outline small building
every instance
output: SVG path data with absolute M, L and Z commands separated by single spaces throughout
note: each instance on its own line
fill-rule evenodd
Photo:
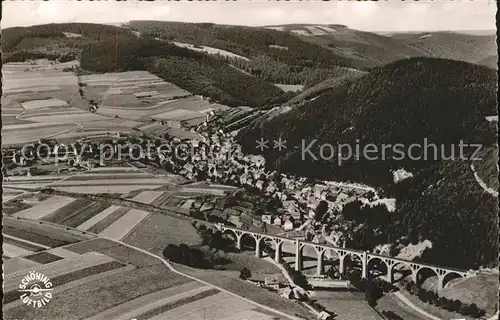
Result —
M 273 221 L 273 224 L 277 226 L 281 226 L 282 224 L 283 223 L 281 218 L 280 217 L 276 217 Z
M 261 217 L 261 221 L 268 224 L 272 224 L 273 223 L 272 219 L 272 215 L 262 215 Z
M 283 227 L 285 231 L 289 231 L 294 229 L 294 226 L 293 219 L 289 218 L 283 225 Z

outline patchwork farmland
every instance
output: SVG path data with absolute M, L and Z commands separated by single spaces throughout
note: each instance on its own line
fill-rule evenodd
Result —
M 58 196 L 49 196 L 37 204 L 3 218 L 5 242 L 3 246 L 5 278 L 4 319 L 32 318 L 43 319 L 127 319 L 135 317 L 145 319 L 221 319 L 236 320 L 246 316 L 255 319 L 277 319 L 276 315 L 230 293 L 173 272 L 159 260 L 125 245 L 110 241 L 122 239 L 148 216 L 148 212 L 86 200 Z M 19 299 L 18 285 L 21 278 L 31 271 L 44 273 L 54 283 L 53 298 L 46 307 L 38 310 L 26 308 Z M 163 191 L 143 191 L 130 198 L 134 201 L 150 204 L 163 202 L 166 198 Z M 69 317 L 64 307 L 69 301 L 79 301 Z M 42 209 L 41 205 L 52 208 L 41 213 L 35 214 L 36 209 Z
M 158 211 L 172 211 L 178 214 L 189 216 L 187 204 L 190 198 L 206 195 L 219 196 L 232 192 L 235 188 L 207 183 L 192 183 L 179 176 L 142 168 L 131 163 L 111 161 L 107 166 L 78 168 L 49 163 L 36 166 L 49 172 L 44 175 L 9 175 L 3 181 L 4 267 L 4 319 L 10 319 L 174 319 L 288 319 L 291 312 L 310 318 L 309 310 L 290 301 L 284 301 L 275 310 L 265 299 L 255 302 L 241 298 L 230 285 L 214 286 L 215 281 L 205 282 L 174 270 L 157 256 L 148 255 L 143 249 L 156 254 L 175 239 L 198 244 L 201 238 L 189 220 L 176 218 Z M 197 134 L 185 129 L 203 123 L 211 112 L 228 108 L 193 95 L 144 71 L 78 76 L 72 72 L 77 62 L 61 64 L 39 60 L 3 65 L 6 86 L 2 99 L 3 147 L 17 147 L 46 138 L 53 138 L 58 142 L 73 143 L 77 140 L 107 139 L 134 134 L 170 135 L 182 138 L 198 138 Z M 19 281 L 31 271 L 44 273 L 54 283 L 53 298 L 49 304 L 38 310 L 26 308 L 20 299 Z M 89 111 L 89 100 L 94 100 L 99 107 L 95 113 Z M 262 290 L 252 285 L 248 288 L 255 295 Z M 79 84 L 84 88 L 84 98 L 79 93 Z

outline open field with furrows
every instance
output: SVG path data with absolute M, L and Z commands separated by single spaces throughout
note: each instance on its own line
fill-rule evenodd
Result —
M 200 245 L 202 240 L 198 234 L 197 230 L 193 226 L 190 221 L 176 218 L 169 216 L 155 213 L 151 215 L 135 228 L 124 240 L 127 243 L 144 249 L 158 255 L 162 255 L 162 251 L 170 244 L 174 244 L 177 245 L 183 243 L 190 245 Z
M 191 126 L 204 122 L 207 113 L 213 110 L 224 109 L 228 107 L 218 104 L 212 104 L 198 96 L 193 96 L 188 92 L 147 72 L 139 71 L 87 76 L 83 76 L 79 79 L 71 72 L 63 72 L 61 68 L 47 67 L 44 63 L 39 61 L 43 66 L 37 69 L 27 63 L 23 69 L 21 64 L 12 65 L 8 64 L 3 67 L 9 72 L 5 79 L 7 91 L 4 99 L 9 109 L 3 112 L 4 125 L 2 131 L 4 138 L 3 145 L 18 145 L 34 141 L 42 137 L 51 137 L 64 141 L 86 137 L 96 139 L 123 132 L 131 132 L 132 128 L 147 125 L 152 117 L 161 120 L 189 121 Z M 148 134 L 160 134 L 169 128 L 169 124 L 159 127 L 149 128 Z M 94 114 L 88 111 L 89 103 L 91 99 L 97 102 L 100 106 L 99 110 Z M 175 130 L 169 133 L 183 137 L 192 137 L 183 130 Z M 84 100 L 78 94 L 78 81 L 84 83 Z
M 36 246 L 44 248 L 48 247 L 52 248 L 74 243 L 94 238 L 94 236 L 87 233 L 88 234 L 71 230 L 66 230 L 60 227 L 48 224 L 44 224 L 34 221 L 3 216 L 2 222 L 3 224 L 3 233 L 6 238 L 9 237 L 24 242 L 28 241 L 35 244 Z
M 383 319 L 369 306 L 365 300 L 364 293 L 360 292 L 345 292 L 341 291 L 337 292 L 333 291 L 316 291 L 318 302 L 319 303 L 324 306 L 327 310 L 340 315 L 342 320 L 356 320 L 360 319 L 367 320 L 379 320 Z M 408 318 L 408 320 L 411 320 L 415 318 Z
M 196 46 L 192 44 L 179 42 L 172 42 L 176 45 L 180 47 L 187 48 L 191 50 L 203 52 L 205 52 L 211 55 L 219 55 L 227 57 L 236 58 L 244 60 L 249 60 L 249 59 L 240 55 L 238 55 L 229 51 L 224 50 L 211 47 L 207 46 Z
M 54 213 L 67 206 L 74 202 L 76 203 L 75 206 L 76 207 L 81 204 L 76 202 L 78 201 L 73 198 L 61 196 L 53 196 L 45 200 L 39 202 L 35 204 L 31 207 L 20 211 L 13 214 L 13 216 L 29 219 L 43 219 L 47 216 L 49 216 Z
M 139 120 L 147 120 L 151 118 L 158 120 L 188 121 L 194 119 L 201 119 L 205 120 L 207 113 L 213 110 L 222 110 L 228 108 L 218 104 L 211 104 L 204 100 L 198 97 L 181 98 L 173 100 L 157 99 L 157 101 L 151 101 L 147 103 L 139 101 L 135 98 L 130 97 L 126 98 L 117 98 L 117 94 L 107 98 L 109 102 L 99 109 L 98 113 L 102 115 L 114 117 L 117 116 L 124 119 Z
M 104 135 L 106 130 L 114 133 L 118 130 L 131 132 L 131 128 L 140 123 L 126 124 L 117 124 L 115 119 L 88 112 L 88 101 L 81 98 L 78 94 L 77 77 L 71 72 L 63 72 L 61 68 L 54 68 L 55 65 L 45 66 L 43 61 L 35 62 L 44 65 L 35 70 L 30 64 L 24 64 L 25 68 L 21 68 L 22 64 L 7 64 L 2 67 L 5 75 L 4 96 L 3 100 L 9 108 L 7 112 L 3 112 L 4 125 L 2 129 L 3 138 L 3 145 L 21 144 L 34 141 L 42 137 L 71 138 L 75 139 L 95 134 L 86 132 L 86 128 L 101 128 Z M 30 71 L 24 71 L 31 66 Z M 100 121 L 98 126 L 93 124 Z M 101 89 L 106 92 L 107 87 Z
M 139 171 L 133 171 L 133 168 L 121 170 L 120 168 L 112 169 L 104 167 L 97 171 L 92 170 L 61 181 L 55 181 L 52 185 L 55 189 L 63 191 L 82 193 L 89 193 L 93 194 L 102 193 L 128 193 L 135 190 L 146 189 L 156 189 L 172 183 L 172 179 L 168 177 L 162 177 Z
M 375 308 L 380 312 L 387 310 L 391 311 L 401 318 L 405 320 L 428 320 L 427 317 L 421 314 L 404 303 L 397 297 L 393 293 L 389 293 L 377 300 L 377 304 Z
M 65 249 L 73 251 L 85 248 L 80 252 L 85 259 L 74 259 L 80 263 L 76 270 L 62 276 L 51 276 L 56 290 L 50 304 L 39 310 L 31 310 L 23 305 L 14 306 L 4 311 L 4 319 L 13 319 L 20 318 L 29 319 L 33 318 L 40 319 L 77 319 L 88 318 L 105 310 L 140 296 L 186 283 L 191 280 L 172 273 L 158 261 L 138 252 L 108 242 L 104 243 L 90 242 L 82 244 L 80 248 L 70 246 Z M 60 270 L 64 269 L 68 263 L 58 261 L 53 263 Z M 137 262 L 136 267 L 132 269 L 126 266 L 128 260 Z M 95 251 L 106 251 L 95 256 Z M 95 264 L 97 259 L 101 259 L 99 264 Z M 88 261 L 93 259 L 94 265 Z M 71 284 L 76 281 L 77 285 Z M 46 268 L 52 270 L 57 268 Z
M 56 137 L 59 135 L 72 131 L 79 127 L 75 124 L 71 123 L 27 123 L 23 124 L 6 125 L 2 127 L 2 146 L 19 145 L 36 141 L 41 138 L 47 138 Z
M 163 306 L 144 314 L 144 319 L 158 320 L 161 319 L 176 320 L 180 319 L 193 320 L 210 320 L 237 319 L 268 320 L 275 319 L 276 316 L 267 314 L 261 311 L 252 304 L 229 294 L 222 292 L 206 291 L 195 295 Z
M 12 176 L 4 178 L 3 185 L 4 188 L 9 188 L 6 190 L 10 190 L 10 192 L 14 192 L 14 190 L 27 190 L 39 188 L 42 188 L 63 179 L 67 178 L 72 175 L 43 175 L 41 176 Z
M 5 299 L 5 319 L 28 318 L 34 316 L 29 308 L 24 308 L 18 298 L 18 293 L 15 289 L 19 282 L 17 278 L 24 276 L 25 271 L 44 269 L 44 274 L 50 277 L 55 285 L 54 297 L 49 306 L 36 314 L 37 319 L 80 319 L 94 316 L 98 319 L 109 319 L 110 312 L 115 316 L 139 315 L 147 319 L 153 319 L 173 316 L 177 319 L 187 319 L 196 318 L 202 314 L 193 311 L 203 307 L 210 319 L 225 319 L 233 313 L 251 315 L 259 319 L 272 319 L 273 315 L 257 309 L 251 304 L 231 295 L 218 293 L 219 291 L 174 274 L 158 260 L 124 246 L 102 239 L 95 239 L 68 245 L 58 251 L 42 251 L 24 256 L 24 264 L 17 261 L 15 265 L 23 271 L 8 275 Z M 134 198 L 145 202 L 154 201 L 159 193 L 139 193 Z M 68 302 L 76 299 L 80 302 L 77 308 L 68 308 Z M 232 305 L 231 313 L 227 307 L 227 302 Z M 181 287 L 187 283 L 192 283 L 191 287 Z M 215 300 L 207 299 L 212 296 L 217 296 Z M 134 309 L 130 308 L 130 303 L 134 304 Z
M 2 115 L 2 124 L 3 126 L 18 125 L 33 123 L 30 121 L 22 119 L 18 119 L 18 117 L 16 116 L 8 116 Z
M 10 199 L 11 198 L 16 196 L 22 193 L 22 191 L 17 190 L 5 187 L 3 187 L 2 190 L 2 202 L 4 202 Z
M 56 195 L 48 198 L 42 201 L 31 203 L 35 205 L 10 214 L 14 216 L 31 219 L 35 219 L 83 230 L 88 230 L 95 233 L 99 233 L 101 236 L 114 239 L 121 239 L 131 232 L 138 225 L 151 214 L 142 210 L 133 209 L 117 206 L 113 206 L 105 200 L 99 201 L 95 201 L 88 199 L 77 199 L 70 197 Z M 162 197 L 163 191 L 143 191 L 130 200 L 148 204 Z M 17 255 L 23 255 L 27 253 L 24 249 L 18 249 L 7 246 L 6 248 Z
M 186 300 L 182 299 L 182 295 L 174 298 L 169 298 L 194 288 L 199 288 L 203 286 L 199 284 L 188 284 L 181 290 L 174 288 L 168 290 L 169 294 L 162 296 L 166 299 L 160 304 L 157 303 L 159 296 L 155 294 L 149 296 L 143 296 L 138 300 L 132 300 L 125 304 L 119 306 L 114 310 L 110 310 L 106 312 L 97 314 L 93 320 L 104 319 L 109 319 L 109 313 L 115 311 L 124 317 L 133 316 L 138 316 L 139 311 L 142 314 L 141 319 L 149 319 L 150 317 L 159 315 L 168 311 L 173 312 L 180 312 L 184 315 L 184 309 L 174 311 L 184 305 L 190 303 L 194 303 L 194 301 L 203 300 L 203 296 L 199 296 L 193 292 L 187 296 L 196 297 L 196 299 Z M 123 246 L 112 244 L 107 240 L 100 239 L 96 239 L 85 243 L 75 244 L 67 248 L 79 253 L 83 253 L 92 250 L 106 254 L 120 261 L 129 261 L 140 268 L 153 265 L 157 265 L 158 260 L 148 256 L 141 257 L 142 254 Z M 240 307 L 233 309 L 234 313 L 242 312 L 249 309 L 254 309 L 255 307 L 245 302 L 245 307 Z M 211 308 L 223 310 L 225 303 L 213 305 L 213 302 L 207 305 L 207 311 Z M 239 306 L 243 301 L 238 298 L 227 296 L 235 300 L 231 300 L 234 304 Z M 226 315 L 220 314 L 213 319 L 224 319 Z M 189 317 L 181 316 L 176 319 L 192 319 Z M 141 301 L 147 301 L 147 305 L 142 305 Z M 167 302 L 171 299 L 179 302 L 173 304 L 173 301 Z M 190 305 L 189 309 L 193 310 L 194 305 Z M 258 311 L 261 313 L 270 314 L 269 312 Z M 294 305 L 291 301 L 284 301 Z M 291 314 L 290 309 L 286 313 Z M 249 287 L 255 288 L 254 284 Z M 205 302 L 201 304 L 205 307 Z M 140 308 L 135 306 L 141 305 Z
M 309 319 L 315 319 L 315 317 L 308 309 L 297 303 L 290 300 L 286 300 L 275 293 L 270 292 L 255 285 L 234 277 L 224 275 L 222 272 L 213 270 L 201 270 L 178 264 L 174 264 L 175 268 L 180 271 L 189 275 L 194 276 L 202 280 L 220 287 L 228 291 L 261 304 L 268 306 L 291 315 L 297 315 Z

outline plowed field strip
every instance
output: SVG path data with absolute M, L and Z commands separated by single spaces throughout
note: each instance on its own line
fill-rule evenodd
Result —
M 44 250 L 44 248 L 38 246 L 32 245 L 28 243 L 10 238 L 8 237 L 4 237 L 4 243 L 11 244 L 18 247 L 34 252 Z
M 62 207 L 43 217 L 41 220 L 49 222 L 58 223 L 66 217 L 75 213 L 75 211 L 79 211 L 81 210 L 92 203 L 93 202 L 88 200 L 82 199 L 77 199 L 69 204 Z
M 104 219 L 100 221 L 93 226 L 88 229 L 89 232 L 95 233 L 99 233 L 101 232 L 119 219 L 123 216 L 129 211 L 131 210 L 130 208 L 122 207 L 121 208 L 115 211 L 108 216 Z
M 11 235 L 15 237 L 21 238 L 37 242 L 44 245 L 51 247 L 55 247 L 65 245 L 70 243 L 69 241 L 65 241 L 54 239 L 38 234 L 34 234 L 28 231 L 19 229 L 9 226 L 4 226 L 3 231 L 4 234 Z
M 60 260 L 64 259 L 63 258 L 56 255 L 45 252 L 42 252 L 27 256 L 23 258 L 43 264 L 45 264 Z
M 112 206 L 110 204 L 99 202 L 94 202 L 92 205 L 79 212 L 78 214 L 68 218 L 61 222 L 61 224 L 72 227 L 76 227 L 78 226 L 85 221 L 86 221 L 100 212 Z
M 165 201 L 171 197 L 172 193 L 170 192 L 164 192 L 161 196 L 157 198 L 149 204 L 156 207 L 160 207 Z

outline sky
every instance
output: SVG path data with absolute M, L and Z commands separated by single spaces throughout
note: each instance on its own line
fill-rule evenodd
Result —
M 132 20 L 153 20 L 195 22 L 209 22 L 224 24 L 256 26 L 300 23 L 323 24 L 343 24 L 355 29 L 370 31 L 424 31 L 447 30 L 495 30 L 496 3 L 492 0 L 458 1 L 443 0 L 411 2 L 398 0 L 390 0 L 382 2 L 316 1 L 296 1 L 282 2 L 260 0 L 248 1 L 209 1 L 175 2 L 158 0 L 153 2 L 140 2 L 136 1 L 118 2 L 113 0 L 107 1 L 72 1 L 68 0 L 34 1 L 8 1 L 3 2 L 3 16 L 1 27 L 25 26 L 49 23 L 78 22 L 107 23 L 126 22 Z

